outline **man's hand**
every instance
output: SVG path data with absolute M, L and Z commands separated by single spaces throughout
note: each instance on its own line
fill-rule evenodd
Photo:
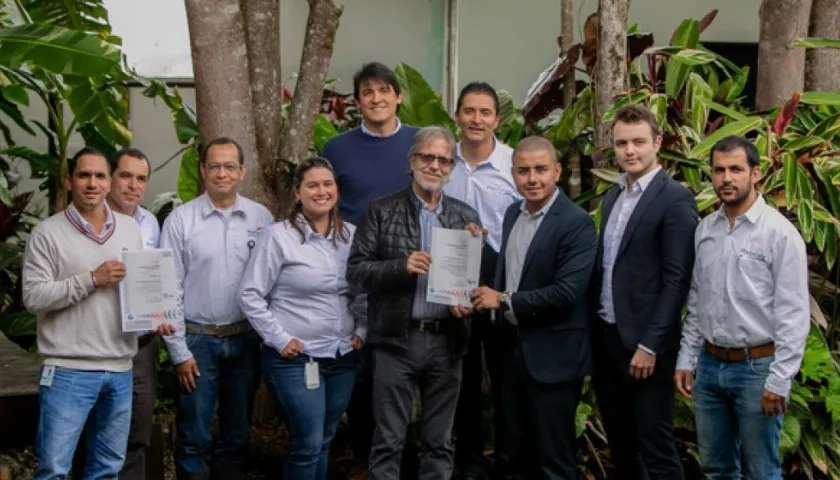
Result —
M 694 371 L 689 370 L 676 370 L 674 377 L 676 387 L 680 394 L 689 399 L 693 398 L 692 392 Z
M 630 365 L 630 376 L 638 380 L 645 379 L 652 376 L 654 370 L 656 358 L 655 356 L 641 349 L 638 348 L 631 360 Z
M 409 273 L 423 275 L 427 274 L 430 265 L 432 261 L 431 257 L 428 253 L 421 251 L 415 251 L 407 258 L 407 270 Z
M 196 377 L 200 377 L 200 373 L 198 369 L 197 364 L 194 358 L 191 358 L 173 367 L 181 387 L 185 392 L 190 393 L 196 388 Z
M 761 402 L 761 409 L 765 416 L 777 416 L 785 413 L 787 409 L 786 398 L 775 394 L 765 389 L 763 392 Z
M 465 229 L 469 231 L 476 237 L 481 236 L 483 240 L 486 240 L 488 234 L 488 230 L 481 227 L 471 222 L 465 226 Z
M 304 350 L 303 344 L 296 338 L 292 338 L 292 339 L 284 348 L 280 353 L 283 358 L 290 359 L 294 358 L 299 355 L 303 354 Z
M 97 269 L 92 272 L 97 288 L 107 288 L 121 281 L 125 277 L 126 273 L 125 265 L 121 262 L 117 261 L 106 261 L 100 265 Z
M 354 350 L 358 350 L 362 348 L 364 341 L 357 335 L 353 335 L 351 339 L 351 343 L 352 347 Z
M 169 336 L 174 334 L 176 330 L 173 325 L 167 323 L 163 323 L 153 330 L 151 334 L 159 336 Z
M 464 318 L 470 316 L 473 310 L 474 309 L 460 305 L 456 305 L 451 307 L 450 305 L 449 310 L 452 315 L 457 318 Z
M 482 286 L 472 290 L 471 295 L 471 299 L 473 307 L 478 310 L 494 310 L 500 307 L 499 299 L 500 293 L 486 286 Z

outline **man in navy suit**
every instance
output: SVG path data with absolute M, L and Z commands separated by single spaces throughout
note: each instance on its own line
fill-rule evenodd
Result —
M 503 435 L 510 447 L 510 473 L 512 478 L 535 479 L 575 479 L 575 411 L 582 392 L 583 377 L 591 372 L 590 344 L 588 330 L 586 294 L 597 250 L 597 236 L 594 224 L 587 212 L 573 203 L 556 185 L 562 172 L 553 145 L 542 137 L 528 137 L 518 143 L 513 153 L 512 177 L 524 200 L 509 207 L 504 218 L 502 243 L 493 288 L 483 285 L 472 292 L 473 307 L 480 310 L 495 310 L 495 320 L 500 326 L 500 396 L 496 404 L 501 410 Z
M 689 289 L 694 257 L 694 237 L 698 216 L 695 199 L 689 190 L 672 179 L 659 165 L 657 157 L 663 134 L 652 112 L 639 105 L 629 105 L 616 111 L 612 127 L 613 145 L 618 163 L 624 172 L 604 197 L 598 254 L 592 281 L 590 312 L 594 363 L 593 381 L 615 468 L 614 478 L 624 480 L 682 480 L 684 476 L 673 438 L 674 388 L 673 379 L 680 338 L 680 317 Z

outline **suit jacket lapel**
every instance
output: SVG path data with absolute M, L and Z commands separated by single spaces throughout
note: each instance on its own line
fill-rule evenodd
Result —
M 662 190 L 666 184 L 667 180 L 667 172 L 662 168 L 655 176 L 643 193 L 632 213 L 623 233 L 619 249 L 616 255 L 616 259 L 620 257 L 627 246 L 634 231 L 645 212 Z
M 609 217 L 619 195 L 621 190 L 619 186 L 615 185 L 609 189 L 604 199 L 602 210 L 601 209 L 600 226 L 599 230 L 602 234 L 605 230 Z
M 502 240 L 500 248 L 494 280 L 493 288 L 500 291 L 504 290 L 505 273 L 506 263 L 506 250 L 510 234 L 514 223 L 519 214 L 521 202 L 515 204 L 507 211 L 503 220 L 503 225 Z
M 547 235 L 551 228 L 552 222 L 548 221 L 550 217 L 558 215 L 560 210 L 567 199 L 563 191 L 558 189 L 558 195 L 551 207 L 545 215 L 529 245 L 523 265 L 522 273 L 520 279 L 525 277 L 539 247 L 542 242 Z

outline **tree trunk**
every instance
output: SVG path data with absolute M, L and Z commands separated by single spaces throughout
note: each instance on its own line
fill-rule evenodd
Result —
M 257 161 L 269 188 L 273 188 L 274 174 L 280 144 L 282 111 L 282 94 L 280 31 L 280 0 L 246 0 L 241 2 L 244 12 L 253 116 L 255 125 Z
M 308 156 L 317 117 L 319 113 L 336 34 L 343 8 L 338 6 L 331 0 L 309 0 L 310 8 L 298 76 L 290 108 L 289 119 L 285 129 L 276 178 L 276 188 L 283 204 L 287 205 L 292 200 L 289 194 L 288 173 L 286 169 L 292 168 Z
M 805 74 L 805 91 L 817 91 L 832 92 L 840 89 L 840 49 L 822 48 L 818 49 L 808 49 L 806 53 Z M 813 0 L 810 18 L 809 37 L 826 38 L 840 38 L 840 8 L 837 4 L 837 0 Z
M 257 143 L 251 95 L 248 58 L 243 17 L 238 3 L 225 0 L 185 0 L 195 84 L 198 124 L 202 142 L 206 143 L 219 136 L 231 137 L 241 145 L 245 158 L 245 165 L 248 171 L 239 189 L 241 194 L 266 206 L 271 210 L 276 210 L 276 196 L 267 186 L 257 158 Z
M 568 52 L 574 43 L 574 0 L 562 0 L 562 36 L 561 47 L 564 52 Z M 579 196 L 581 192 L 581 184 L 580 153 L 574 147 L 569 150 L 568 164 L 569 168 L 568 191 L 568 195 L 573 199 Z M 564 108 L 568 108 L 573 105 L 576 98 L 576 80 L 575 69 L 571 68 L 564 79 L 563 91 L 564 93 Z
M 611 135 L 608 123 L 604 123 L 601 119 L 614 104 L 614 99 L 623 91 L 627 73 L 627 63 L 626 59 L 627 43 L 626 29 L 629 4 L 629 0 L 599 0 L 599 7 L 598 12 L 599 20 L 597 57 L 595 69 L 595 151 L 605 151 L 611 147 Z M 602 168 L 608 164 L 605 156 L 599 154 L 595 167 Z
M 781 105 L 796 92 L 804 90 L 805 49 L 791 47 L 791 43 L 796 37 L 807 37 L 812 0 L 763 0 L 759 13 L 760 23 L 757 71 L 756 106 L 758 110 L 767 110 Z

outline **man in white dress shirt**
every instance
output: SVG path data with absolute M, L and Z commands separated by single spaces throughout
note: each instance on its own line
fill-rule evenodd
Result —
M 755 186 L 761 175 L 758 150 L 746 138 L 730 136 L 719 141 L 711 151 L 713 185 L 723 207 L 700 222 L 695 235 L 697 253 L 675 377 L 676 387 L 684 396 L 694 398 L 699 454 L 704 475 L 709 478 L 741 478 L 742 469 L 748 480 L 781 480 L 780 435 L 792 382 L 800 367 L 810 326 L 810 312 L 807 259 L 804 241 L 794 226 L 778 211 L 765 203 Z

